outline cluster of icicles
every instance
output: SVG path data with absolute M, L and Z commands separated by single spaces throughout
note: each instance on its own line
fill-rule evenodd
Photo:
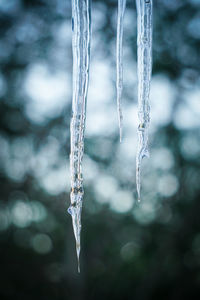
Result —
M 73 59 L 73 96 L 72 105 L 71 134 L 71 151 L 70 158 L 71 180 L 71 204 L 68 210 L 72 217 L 73 228 L 76 242 L 76 247 L 78 262 L 78 270 L 80 273 L 80 265 L 79 261 L 80 251 L 81 214 L 84 190 L 83 189 L 82 163 L 84 148 L 84 137 L 86 113 L 86 105 L 89 75 L 90 53 L 91 29 L 91 0 L 72 0 L 72 37 Z M 149 95 L 152 65 L 152 5 L 153 0 L 136 0 L 137 14 L 137 42 L 138 86 L 138 116 L 139 120 L 138 133 L 138 146 L 136 158 L 136 182 L 138 197 L 140 202 L 140 184 L 141 162 L 144 157 L 148 157 L 148 131 L 150 119 Z M 117 34 L 116 51 L 116 74 L 117 102 L 120 137 L 120 142 L 122 139 L 122 116 L 121 103 L 123 84 L 123 63 L 122 59 L 123 25 L 124 15 L 126 4 L 126 0 L 118 0 Z

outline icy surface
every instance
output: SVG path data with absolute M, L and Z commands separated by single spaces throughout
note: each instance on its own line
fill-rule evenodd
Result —
M 123 118 L 121 106 L 121 101 L 123 85 L 123 25 L 124 15 L 126 4 L 126 0 L 118 0 L 118 8 L 117 27 L 117 32 L 116 51 L 116 60 L 117 78 L 116 82 L 117 94 L 117 101 L 118 117 L 120 136 L 120 143 L 122 140 L 122 126 Z
M 72 0 L 72 37 L 73 59 L 73 94 L 72 107 L 71 132 L 71 151 L 70 158 L 71 180 L 71 205 L 68 210 L 72 217 L 72 222 L 76 243 L 76 247 L 78 262 L 78 271 L 80 272 L 79 258 L 80 252 L 81 215 L 82 205 L 84 191 L 83 188 L 82 163 L 84 148 L 84 136 L 86 112 L 86 102 L 88 86 L 89 69 L 90 47 L 91 25 L 90 11 L 91 9 L 90 0 Z
M 137 37 L 137 44 L 138 66 L 138 116 L 139 120 L 138 133 L 138 146 L 136 160 L 136 181 L 138 196 L 138 201 L 140 201 L 141 177 L 141 162 L 143 158 L 149 156 L 148 145 L 148 131 L 150 120 L 150 110 L 149 101 L 150 85 L 152 66 L 152 12 L 153 0 L 136 0 L 137 12 L 137 26 L 138 30 Z

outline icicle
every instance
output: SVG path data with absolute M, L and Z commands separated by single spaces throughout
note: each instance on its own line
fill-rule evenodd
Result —
M 84 136 L 86 112 L 86 102 L 88 86 L 89 67 L 90 49 L 91 24 L 90 11 L 91 7 L 90 0 L 72 0 L 72 37 L 73 59 L 73 93 L 72 108 L 71 131 L 71 151 L 70 158 L 71 180 L 71 205 L 68 210 L 72 217 L 72 221 L 76 244 L 76 248 L 78 263 L 78 271 L 80 272 L 79 258 L 80 254 L 80 244 L 81 222 L 81 215 L 83 196 L 84 193 L 83 188 L 82 163 L 84 148 Z
M 126 0 L 118 0 L 118 9 L 117 28 L 117 32 L 116 51 L 116 60 L 117 78 L 116 82 L 117 94 L 117 99 L 118 119 L 119 125 L 120 139 L 120 143 L 122 140 L 122 126 L 123 118 L 121 106 L 121 100 L 123 85 L 123 49 L 122 45 L 123 39 L 123 23 L 124 15 L 126 4 Z
M 150 85 L 152 66 L 152 10 L 153 0 L 136 0 L 137 12 L 137 18 L 138 34 L 137 38 L 138 58 L 138 113 L 139 120 L 138 133 L 138 147 L 136 161 L 136 181 L 138 196 L 138 201 L 140 201 L 140 191 L 141 181 L 140 177 L 141 169 L 141 162 L 144 157 L 149 157 L 148 146 L 148 131 L 150 120 L 150 110 L 149 101 Z

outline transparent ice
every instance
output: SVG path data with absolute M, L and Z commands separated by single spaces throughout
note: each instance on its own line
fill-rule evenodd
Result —
M 72 111 L 72 116 L 70 129 L 71 133 L 71 148 L 70 159 L 71 181 L 71 195 L 70 193 L 71 204 L 68 210 L 72 217 L 72 221 L 76 244 L 76 248 L 78 263 L 78 270 L 80 273 L 80 266 L 79 259 L 81 246 L 80 245 L 81 223 L 81 215 L 83 196 L 84 192 L 83 187 L 82 162 L 84 149 L 84 137 L 86 113 L 86 105 L 88 85 L 89 71 L 90 50 L 91 28 L 91 15 L 90 17 L 91 5 L 90 0 L 72 0 L 72 38 L 73 60 L 73 88 Z
M 138 201 L 140 201 L 141 177 L 141 162 L 144 157 L 149 157 L 148 144 L 148 132 L 150 120 L 150 107 L 149 102 L 150 86 L 152 67 L 152 12 L 153 0 L 136 0 L 137 14 L 137 52 L 138 60 L 137 64 L 138 66 L 138 116 L 139 120 L 138 133 L 138 146 L 136 160 L 136 182 L 138 197 Z
M 126 0 L 118 0 L 118 8 L 117 27 L 117 32 L 116 51 L 116 61 L 117 77 L 116 81 L 117 95 L 117 99 L 118 119 L 119 125 L 120 139 L 120 143 L 122 140 L 122 126 L 123 118 L 121 106 L 121 101 L 123 85 L 123 25 L 124 15 L 126 4 Z

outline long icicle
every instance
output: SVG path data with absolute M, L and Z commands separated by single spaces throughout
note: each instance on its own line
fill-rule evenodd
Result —
M 86 113 L 86 102 L 88 86 L 89 72 L 90 48 L 91 26 L 91 19 L 90 15 L 91 11 L 91 5 L 90 0 L 72 0 L 72 38 L 73 60 L 73 88 L 72 111 L 71 128 L 70 126 L 71 134 L 71 150 L 70 159 L 71 181 L 71 192 L 70 196 L 71 200 L 71 204 L 68 210 L 72 217 L 72 221 L 76 244 L 76 248 L 78 263 L 78 272 L 80 272 L 80 266 L 79 259 L 80 253 L 81 215 L 83 196 L 84 192 L 83 187 L 82 163 L 84 148 L 84 137 Z
M 118 0 L 118 8 L 117 27 L 117 32 L 116 51 L 116 60 L 117 78 L 116 82 L 117 94 L 117 101 L 118 119 L 119 125 L 120 139 L 120 143 L 122 140 L 122 134 L 123 118 L 121 106 L 121 101 L 123 85 L 123 26 L 124 14 L 126 6 L 126 0 Z
M 152 16 L 153 0 L 136 0 L 137 14 L 137 21 L 138 33 L 137 37 L 138 75 L 138 116 L 139 120 L 138 133 L 138 146 L 136 160 L 136 181 L 138 197 L 138 201 L 140 201 L 141 177 L 141 162 L 144 157 L 149 157 L 148 144 L 148 131 L 150 120 L 150 107 L 149 102 L 150 86 L 152 67 Z

